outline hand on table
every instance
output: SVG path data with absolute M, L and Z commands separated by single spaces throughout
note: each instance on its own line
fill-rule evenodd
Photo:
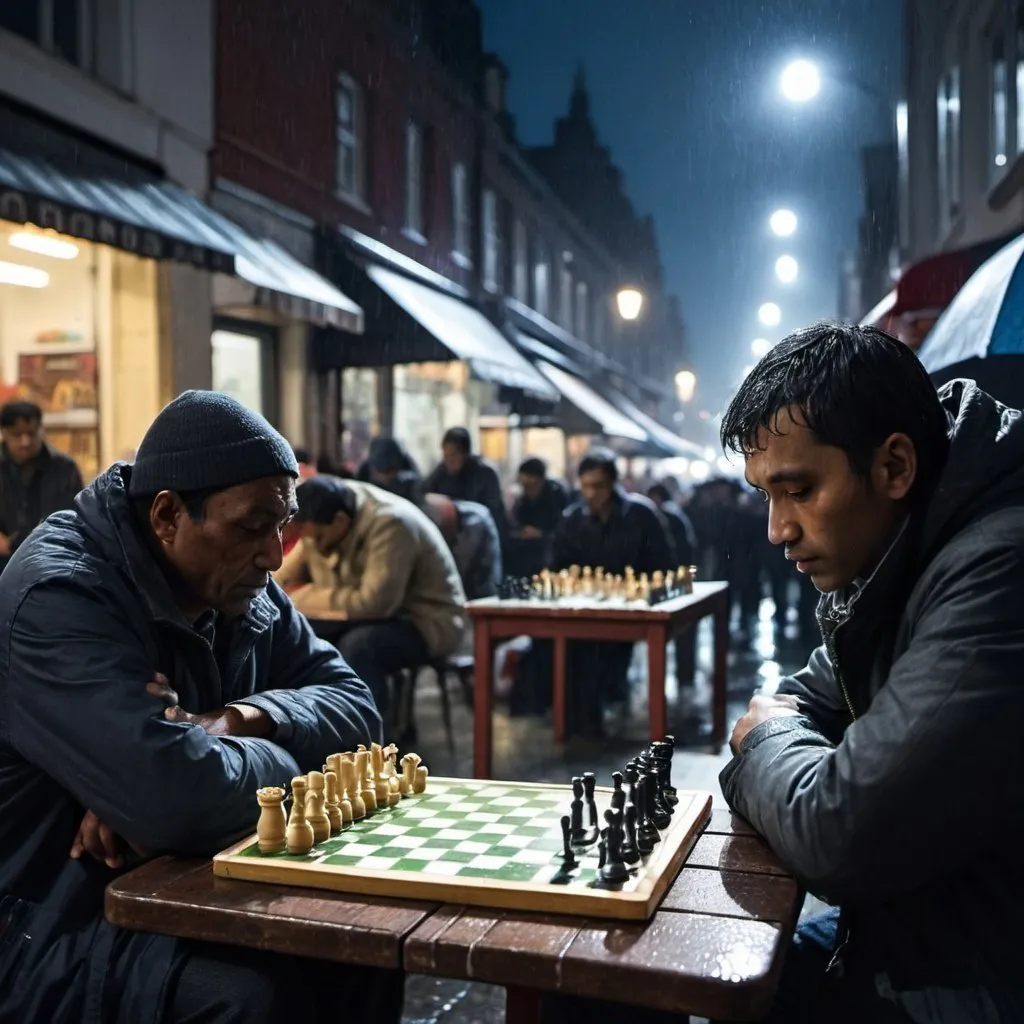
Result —
M 90 809 L 84 816 L 77 832 L 70 851 L 71 858 L 80 859 L 84 852 L 113 869 L 124 867 L 123 843 L 141 857 L 148 859 L 157 855 L 155 851 L 121 838 Z
M 757 693 L 751 700 L 747 711 L 735 725 L 730 742 L 730 746 L 734 754 L 738 754 L 742 743 L 748 733 L 757 726 L 772 718 L 794 716 L 800 714 L 799 699 L 790 695 L 778 695 L 770 696 Z

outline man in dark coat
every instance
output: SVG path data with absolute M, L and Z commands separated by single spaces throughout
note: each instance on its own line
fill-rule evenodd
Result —
M 37 524 L 54 512 L 70 508 L 75 496 L 82 489 L 82 479 L 76 462 L 70 457 L 54 449 L 44 439 L 41 407 L 31 401 L 12 401 L 0 408 L 0 539 L 0 571 Z
M 415 463 L 398 441 L 388 437 L 376 437 L 371 440 L 367 457 L 357 470 L 355 476 L 356 480 L 373 484 L 415 503 L 418 498 L 420 475 Z
M 269 574 L 281 564 L 281 529 L 295 510 L 296 461 L 287 443 L 267 422 L 225 395 L 188 391 L 162 410 L 142 441 L 134 465 L 116 464 L 79 495 L 73 510 L 51 516 L 19 549 L 4 574 L 0 595 L 0 1020 L 29 1024 L 147 1024 L 200 1021 L 222 1024 L 322 1018 L 342 1002 L 353 1021 L 371 1011 L 398 1020 L 402 985 L 388 972 L 349 974 L 337 968 L 112 928 L 103 918 L 103 892 L 109 881 L 144 857 L 161 852 L 207 857 L 254 830 L 258 814 L 255 791 L 321 765 L 328 754 L 380 739 L 380 720 L 368 690 L 331 646 L 317 639 Z
M 499 477 L 495 468 L 473 453 L 469 431 L 462 427 L 454 427 L 445 432 L 442 441 L 442 460 L 422 483 L 420 490 L 422 494 L 440 494 L 453 499 L 477 502 L 485 506 L 490 512 L 504 544 L 508 534 L 508 518 Z
M 532 576 L 546 567 L 550 559 L 550 548 L 555 533 L 561 521 L 562 514 L 569 501 L 566 489 L 560 481 L 547 477 L 548 466 L 542 458 L 532 457 L 523 461 L 518 470 L 518 482 L 522 492 L 513 505 L 511 516 L 512 524 L 508 548 L 508 572 L 515 577 Z

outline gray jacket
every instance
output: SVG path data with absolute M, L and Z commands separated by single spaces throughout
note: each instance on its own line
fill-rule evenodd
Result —
M 752 730 L 720 778 L 728 803 L 753 825 L 810 891 L 843 909 L 840 985 L 848 991 L 840 1005 L 857 1006 L 859 998 L 879 998 L 895 1019 L 931 1023 L 1024 1021 L 1024 876 L 1019 865 L 1024 815 L 1024 420 L 967 381 L 952 381 L 939 392 L 951 422 L 951 450 L 941 481 L 923 513 L 912 518 L 870 581 L 821 600 L 818 613 L 825 641 L 804 670 L 780 684 L 779 692 L 799 696 L 804 715 L 771 720 Z

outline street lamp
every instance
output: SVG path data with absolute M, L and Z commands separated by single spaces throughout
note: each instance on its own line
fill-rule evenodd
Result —
M 616 301 L 619 314 L 622 319 L 628 321 L 635 321 L 640 315 L 644 302 L 644 295 L 639 289 L 631 287 L 624 287 L 617 292 Z
M 797 228 L 797 218 L 793 211 L 786 209 L 779 209 L 772 213 L 769 222 L 770 228 L 775 235 L 781 237 L 789 237 L 793 235 Z
M 772 348 L 772 344 L 768 339 L 759 337 L 753 340 L 750 347 L 752 355 L 756 358 L 761 358 L 767 354 Z
M 686 403 L 692 400 L 694 394 L 697 381 L 696 375 L 693 371 L 684 369 L 677 372 L 675 376 L 675 382 L 678 398 L 681 403 Z
M 820 74 L 817 68 L 812 62 L 803 59 L 793 61 L 784 68 L 780 78 L 780 88 L 783 95 L 788 101 L 795 103 L 805 103 L 814 98 L 820 90 L 821 83 Z
M 778 279 L 781 283 L 790 284 L 796 281 L 799 271 L 799 266 L 797 260 L 790 255 L 782 255 L 776 260 L 775 267 L 775 272 Z
M 760 322 L 766 326 L 773 327 L 780 325 L 782 315 L 780 307 L 775 302 L 766 302 L 759 307 L 758 315 Z

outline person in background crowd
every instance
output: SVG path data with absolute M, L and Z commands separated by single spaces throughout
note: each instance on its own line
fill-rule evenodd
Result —
M 442 460 L 423 482 L 420 489 L 422 494 L 432 493 L 441 494 L 449 498 L 476 502 L 486 507 L 490 511 L 503 543 L 508 535 L 508 520 L 499 476 L 494 467 L 472 452 L 470 435 L 467 429 L 462 427 L 452 427 L 442 437 Z
M 569 502 L 567 491 L 562 483 L 547 476 L 548 467 L 543 459 L 533 457 L 523 461 L 518 470 L 518 481 L 521 491 L 513 506 L 511 517 L 512 522 L 507 561 L 510 574 L 518 577 L 534 575 L 543 569 L 550 560 L 550 547 L 563 512 Z
M 327 1020 L 344 1004 L 351 1019 L 399 1022 L 402 975 L 114 928 L 103 918 L 104 889 L 117 876 L 159 852 L 206 858 L 252 832 L 257 816 L 254 793 L 321 765 L 328 754 L 381 739 L 381 722 L 367 687 L 329 644 L 320 641 L 268 574 L 282 563 L 280 529 L 294 511 L 297 466 L 289 445 L 266 421 L 223 393 L 191 391 L 180 395 L 158 415 L 142 439 L 134 465 L 115 464 L 78 495 L 73 510 L 53 514 L 22 544 L 4 572 L 0 600 L 0 1020 L 14 1024 L 102 1021 L 178 1024 L 275 1024 L 282 1020 Z
M 298 467 L 300 480 L 306 479 L 316 474 L 317 470 L 311 459 L 308 449 L 296 447 L 293 451 Z
M 355 479 L 373 484 L 413 502 L 417 501 L 420 478 L 419 472 L 412 458 L 396 440 L 386 437 L 376 437 L 371 440 L 367 458 L 357 469 Z
M 460 645 L 465 627 L 464 604 L 465 596 L 453 556 L 436 526 L 420 508 L 398 496 L 370 484 L 319 474 L 297 487 L 297 520 L 303 524 L 303 541 L 288 556 L 276 574 L 278 582 L 289 590 L 296 607 L 311 619 L 333 620 L 331 635 L 346 660 L 370 687 L 381 713 L 387 717 L 390 701 L 388 682 L 390 674 L 450 654 Z
M 502 559 L 500 541 L 492 516 L 485 507 L 475 502 L 452 500 L 442 495 L 427 494 L 424 501 L 424 510 L 437 526 L 452 552 L 468 600 L 476 600 L 497 595 L 502 578 Z
M 664 483 L 658 482 L 650 486 L 646 496 L 651 500 L 668 522 L 674 543 L 679 564 L 688 566 L 694 564 L 697 548 L 696 534 L 688 516 L 680 506 L 674 501 L 668 488 Z
M 629 566 L 638 574 L 670 570 L 679 564 L 668 525 L 649 498 L 636 494 L 627 494 L 619 484 L 615 457 L 609 450 L 594 449 L 580 462 L 578 476 L 582 499 L 566 509 L 554 536 L 551 567 L 556 572 L 574 565 L 604 568 L 608 572 L 621 575 Z M 569 644 L 569 693 L 579 732 L 590 739 L 602 736 L 602 710 L 605 703 L 624 703 L 627 699 L 627 675 L 633 648 L 632 642 Z
M 26 539 L 35 526 L 52 513 L 70 508 L 83 483 L 77 464 L 72 458 L 52 448 L 45 439 L 41 407 L 32 402 L 12 401 L 0 408 L 0 538 L 0 571 L 4 568 L 12 555 Z

